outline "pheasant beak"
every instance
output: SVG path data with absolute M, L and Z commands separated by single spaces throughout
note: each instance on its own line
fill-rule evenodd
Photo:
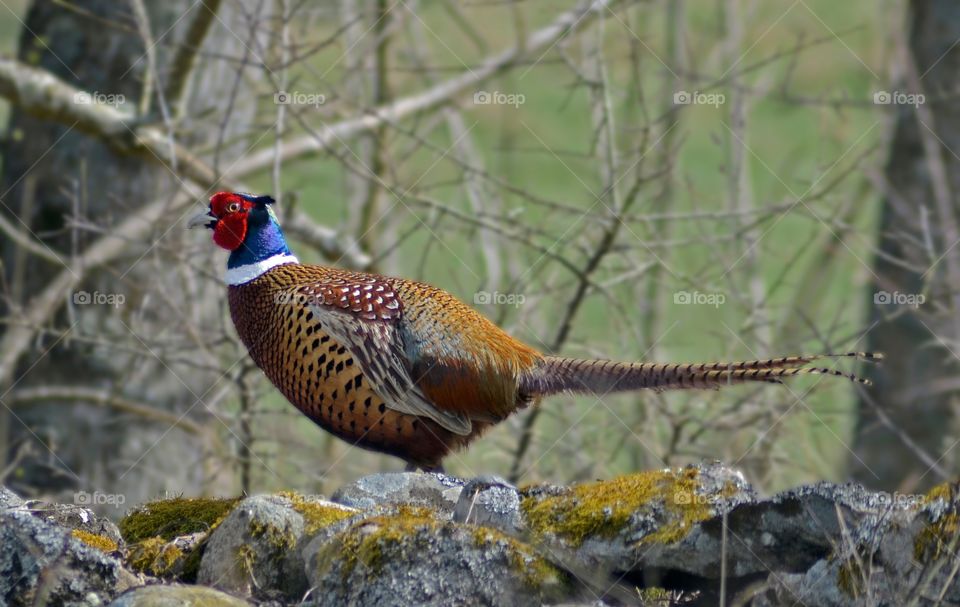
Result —
M 208 211 L 204 210 L 187 221 L 186 226 L 189 229 L 200 227 L 214 228 L 219 220 Z

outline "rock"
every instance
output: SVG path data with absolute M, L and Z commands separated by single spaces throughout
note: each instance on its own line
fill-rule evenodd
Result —
M 207 537 L 206 531 L 180 536 L 168 541 L 160 537 L 152 537 L 129 546 L 126 552 L 125 562 L 135 571 L 167 580 L 195 577 L 199 556 L 193 552 L 201 549 Z
M 124 568 L 120 560 L 76 539 L 71 531 L 33 516 L 24 509 L 0 510 L 0 603 L 13 606 L 25 605 L 88 605 L 105 603 L 121 592 L 141 582 Z
M 134 589 L 125 593 L 110 603 L 108 607 L 249 607 L 250 603 L 214 589 L 200 586 L 166 585 L 152 585 Z
M 197 579 L 198 583 L 212 586 L 239 596 L 263 599 L 299 599 L 308 589 L 303 560 L 297 547 L 306 534 L 315 534 L 326 525 L 354 516 L 357 512 L 341 505 L 314 498 L 307 498 L 294 494 L 275 496 L 252 496 L 241 501 L 210 535 L 205 547 Z
M 468 481 L 460 494 L 453 512 L 453 521 L 493 527 L 511 535 L 516 535 L 520 533 L 524 525 L 520 507 L 520 494 L 516 487 L 498 477 L 482 477 Z
M 24 502 L 17 494 L 5 487 L 0 486 L 0 510 L 20 507 Z
M 758 605 L 770 606 L 784 604 L 797 596 L 810 597 L 810 603 L 828 606 L 867 606 L 879 604 L 908 604 L 918 594 L 929 597 L 939 597 L 943 605 L 960 603 L 960 586 L 954 573 L 960 566 L 957 550 L 960 546 L 958 499 L 953 486 L 943 485 L 925 496 L 916 496 L 911 500 L 894 501 L 888 494 L 865 492 L 857 486 L 816 486 L 813 490 L 832 497 L 851 511 L 844 513 L 841 540 L 834 548 L 803 572 L 791 575 L 771 575 L 768 581 L 769 590 L 758 600 Z M 807 494 L 811 489 L 802 488 L 791 493 Z M 933 599 L 918 604 L 936 604 Z
M 134 570 L 164 579 L 195 581 L 206 539 L 214 528 L 221 523 L 239 502 L 240 498 L 194 498 L 174 497 L 146 503 L 130 511 L 118 524 L 127 546 L 126 561 Z
M 761 498 L 737 470 L 714 463 L 651 471 L 570 486 L 540 485 L 519 490 L 495 476 L 464 480 L 433 474 L 383 474 L 366 477 L 338 491 L 336 498 L 357 507 L 290 493 L 234 499 L 174 498 L 138 507 L 119 524 L 128 545 L 115 541 L 108 525 L 78 506 L 26 502 L 0 487 L 0 604 L 101 605 L 146 579 L 134 577 L 124 566 L 180 581 L 197 579 L 232 596 L 199 587 L 161 585 L 125 593 L 116 604 L 243 604 L 242 597 L 270 607 L 294 604 L 372 606 L 472 603 L 494 605 L 561 603 L 570 605 L 643 604 L 658 606 L 719 604 L 722 578 L 726 603 L 766 607 L 800 604 L 861 607 L 908 604 L 918 595 L 924 604 L 960 604 L 960 498 L 957 485 L 945 484 L 922 496 L 892 496 L 849 484 L 815 483 Z
M 307 575 L 312 589 L 306 600 L 312 605 L 375 605 L 379 607 L 418 605 L 447 605 L 461 603 L 492 605 L 536 605 L 571 593 L 572 586 L 566 574 L 531 547 L 496 530 L 455 523 L 435 517 L 429 509 L 405 507 L 392 514 L 380 515 L 357 521 L 322 545 L 308 560 Z
M 57 526 L 73 530 L 79 530 L 95 536 L 101 537 L 120 546 L 123 542 L 118 526 L 107 518 L 96 515 L 91 509 L 82 506 L 70 504 L 59 504 L 36 500 L 30 500 L 21 506 L 35 516 Z
M 303 517 L 294 510 L 289 500 L 275 496 L 252 496 L 240 502 L 209 537 L 201 562 L 197 582 L 245 597 L 253 596 L 255 591 L 261 596 L 267 591 L 276 591 L 289 596 L 304 593 L 306 586 L 302 571 L 292 570 L 285 575 L 283 569 L 287 554 L 293 551 L 304 530 Z
M 403 473 L 383 473 L 366 476 L 337 490 L 330 500 L 356 509 L 369 509 L 378 506 L 394 506 L 403 505 L 427 507 L 444 514 L 452 513 L 464 484 L 462 480 L 439 473 L 405 472 Z

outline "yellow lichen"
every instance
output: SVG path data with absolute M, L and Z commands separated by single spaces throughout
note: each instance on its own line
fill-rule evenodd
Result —
M 78 529 L 74 529 L 71 533 L 72 536 L 86 544 L 103 552 L 108 553 L 116 551 L 119 548 L 117 542 L 105 536 Z
M 332 559 L 342 561 L 341 573 L 345 579 L 360 565 L 365 574 L 375 576 L 381 574 L 385 556 L 392 554 L 391 550 L 400 546 L 402 551 L 414 554 L 427 547 L 418 542 L 428 542 L 442 533 L 455 533 L 461 528 L 472 534 L 472 539 L 477 547 L 496 545 L 496 553 L 504 555 L 510 567 L 524 583 L 537 590 L 567 584 L 566 574 L 557 568 L 525 544 L 495 529 L 469 526 L 438 520 L 431 509 L 420 507 L 402 506 L 394 513 L 370 517 L 356 522 L 339 535 L 339 542 L 330 542 L 331 546 L 336 545 L 336 550 L 331 552 L 328 558 L 320 558 L 318 564 L 322 569 L 328 567 Z
M 565 574 L 541 556 L 535 553 L 532 548 L 507 535 L 495 529 L 483 527 L 476 527 L 473 532 L 474 540 L 478 547 L 494 546 L 501 552 L 505 553 L 513 571 L 519 574 L 524 583 L 533 588 L 539 589 L 549 584 L 563 583 L 565 579 Z
M 698 468 L 688 467 L 683 469 L 652 471 L 618 477 L 610 480 L 578 485 L 558 495 L 537 495 L 526 488 L 521 506 L 534 533 L 540 535 L 552 535 L 564 538 L 578 546 L 590 536 L 612 537 L 624 529 L 637 511 L 652 511 L 655 505 L 661 506 L 666 515 L 657 530 L 643 538 L 642 543 L 673 543 L 685 537 L 693 525 L 712 516 L 711 497 L 698 494 Z M 728 483 L 720 495 L 731 496 L 737 489 L 732 483 Z
M 252 578 L 253 576 L 254 564 L 256 560 L 256 552 L 252 547 L 246 544 L 243 544 L 238 547 L 235 559 L 237 567 L 244 577 Z
M 924 495 L 923 503 L 928 504 L 941 499 L 948 503 L 952 503 L 954 497 L 955 483 L 950 482 L 946 482 L 932 488 L 931 490 Z
M 954 512 L 943 514 L 939 520 L 924 527 L 917 535 L 914 542 L 914 559 L 922 563 L 926 563 L 937 559 L 945 552 L 955 552 L 958 541 L 958 529 L 960 529 L 960 516 Z
M 159 537 L 169 541 L 179 536 L 199 532 L 208 532 L 221 522 L 237 503 L 240 498 L 173 498 L 145 504 L 122 519 L 119 524 L 121 534 L 127 543 L 136 543 L 152 537 Z
M 172 574 L 175 566 L 184 557 L 184 552 L 173 543 L 167 541 L 160 537 L 152 537 L 130 546 L 126 561 L 129 566 L 137 571 L 160 577 L 166 577 Z
M 933 487 L 924 497 L 924 504 L 930 504 L 942 499 L 950 510 L 941 515 L 938 520 L 924 527 L 917 535 L 914 542 L 914 559 L 923 563 L 938 559 L 946 551 L 955 551 L 958 540 L 957 533 L 960 528 L 960 515 L 956 512 L 957 488 L 956 483 L 947 482 Z
M 397 544 L 425 529 L 435 529 L 442 525 L 434 516 L 433 512 L 428 509 L 420 507 L 403 506 L 398 509 L 397 513 L 366 518 L 352 525 L 341 534 L 342 547 L 337 551 L 345 557 L 342 573 L 345 579 L 359 563 L 372 573 L 378 573 L 381 569 L 384 549 Z
M 339 521 L 356 516 L 357 512 L 345 508 L 308 501 L 302 495 L 292 492 L 282 492 L 278 494 L 289 500 L 294 508 L 304 519 L 304 531 L 307 536 L 311 536 L 321 529 Z

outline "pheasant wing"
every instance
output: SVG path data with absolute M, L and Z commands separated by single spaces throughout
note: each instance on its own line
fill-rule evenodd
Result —
M 392 287 L 386 280 L 364 274 L 344 277 L 333 277 L 299 287 L 295 295 L 302 298 L 327 333 L 350 352 L 359 367 L 388 407 L 399 412 L 429 418 L 451 432 L 467 436 L 473 430 L 470 418 L 461 412 L 441 410 L 434 405 L 413 380 L 398 326 L 403 312 L 403 305 Z

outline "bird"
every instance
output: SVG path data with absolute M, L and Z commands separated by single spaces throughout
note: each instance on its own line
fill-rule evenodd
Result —
M 833 375 L 869 386 L 870 381 L 832 368 L 808 366 L 812 361 L 842 358 L 879 361 L 880 353 L 855 352 L 786 356 L 764 360 L 700 363 L 623 362 L 571 358 L 546 354 L 515 338 L 474 309 L 442 289 L 413 280 L 300 262 L 287 245 L 270 196 L 220 191 L 210 197 L 208 205 L 186 225 L 209 228 L 215 244 L 229 251 L 226 274 L 229 310 L 236 332 L 256 365 L 291 404 L 325 430 L 355 446 L 401 458 L 410 470 L 443 471 L 443 460 L 513 414 L 557 393 L 604 394 L 623 391 L 715 388 L 750 382 L 782 383 L 786 378 L 808 374 Z

